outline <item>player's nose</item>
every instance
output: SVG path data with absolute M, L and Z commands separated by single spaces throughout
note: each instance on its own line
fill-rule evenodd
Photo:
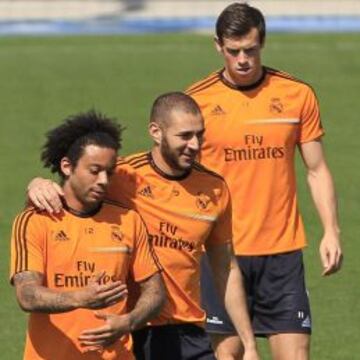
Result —
M 194 135 L 189 141 L 188 143 L 188 147 L 193 151 L 199 151 L 200 147 L 200 142 L 197 136 Z
M 102 185 L 105 186 L 109 183 L 109 177 L 106 171 L 101 171 L 100 173 L 99 171 L 97 182 Z

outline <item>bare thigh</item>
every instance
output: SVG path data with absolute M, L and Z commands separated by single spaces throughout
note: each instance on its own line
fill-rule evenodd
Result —
M 295 334 L 286 333 L 280 334 L 272 335 L 268 337 L 273 360 L 309 360 L 310 340 L 310 336 L 307 334 Z
M 242 343 L 239 337 L 235 335 L 210 334 L 209 334 L 214 352 L 217 360 L 241 360 L 243 356 L 244 350 Z

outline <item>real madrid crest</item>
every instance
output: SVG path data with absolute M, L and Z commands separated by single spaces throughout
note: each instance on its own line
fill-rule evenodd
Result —
M 283 105 L 280 99 L 281 98 L 271 98 L 270 107 L 270 112 L 275 113 L 282 113 L 283 111 Z
M 111 226 L 111 237 L 113 241 L 117 242 L 121 242 L 123 238 L 123 235 L 118 226 Z
M 202 192 L 198 192 L 197 196 L 196 197 L 196 205 L 200 210 L 204 210 L 207 209 L 208 205 L 210 202 L 210 197 Z

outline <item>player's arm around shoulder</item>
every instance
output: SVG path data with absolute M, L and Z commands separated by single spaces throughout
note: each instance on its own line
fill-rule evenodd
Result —
M 326 162 L 323 146 L 320 139 L 300 144 L 300 151 L 307 170 L 307 179 L 311 193 L 313 199 L 321 220 L 324 232 L 320 245 L 320 255 L 323 267 L 323 275 L 329 275 L 338 271 L 341 267 L 343 257 L 342 252 L 340 238 L 340 231 L 338 222 L 337 205 L 337 199 L 333 180 L 330 171 Z
M 27 187 L 27 196 L 26 200 L 27 204 L 32 205 L 37 209 L 45 211 L 50 214 L 58 213 L 62 210 L 63 206 L 62 198 L 64 194 L 63 190 L 59 184 L 53 180 L 39 177 L 34 177 L 29 183 Z M 107 190 L 107 198 L 111 200 L 127 204 L 125 205 L 131 206 L 125 199 L 135 197 L 136 175 L 132 168 L 120 158 L 119 158 L 116 164 L 115 170 Z M 126 195 L 122 194 L 126 191 Z
M 61 198 L 64 194 L 62 189 L 59 184 L 52 180 L 39 177 L 34 177 L 29 183 L 27 187 L 27 197 L 26 202 L 36 207 L 37 209 L 47 211 L 49 214 L 58 213 L 61 211 L 63 205 L 62 204 Z

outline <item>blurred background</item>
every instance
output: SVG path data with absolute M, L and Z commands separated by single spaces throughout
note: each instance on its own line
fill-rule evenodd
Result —
M 40 0 L 36 1 L 0 0 L 1 33 L 5 34 L 68 33 L 114 33 L 152 31 L 150 32 L 173 31 L 202 31 L 211 30 L 216 17 L 230 1 L 208 0 L 174 0 L 170 1 L 162 0 L 76 0 Z M 249 1 L 252 5 L 261 8 L 268 19 L 269 31 L 359 31 L 360 4 L 358 0 L 279 0 L 275 1 L 267 0 Z
M 136 0 L 118 1 L 62 0 L 34 1 L 0 0 L 0 252 L 0 340 L 0 359 L 13 360 L 22 358 L 27 317 L 17 306 L 14 293 L 8 281 L 10 235 L 13 218 L 24 206 L 26 187 L 31 178 L 38 175 L 49 177 L 49 172 L 43 169 L 39 156 L 45 132 L 71 114 L 94 108 L 118 119 L 126 128 L 121 152 L 125 154 L 146 149 L 150 144 L 146 128 L 150 108 L 154 99 L 163 92 L 183 89 L 222 66 L 222 62 L 214 50 L 212 38 L 215 19 L 224 7 L 233 1 Z M 358 189 L 360 182 L 360 121 L 359 117 L 360 71 L 360 1 L 305 0 L 249 1 L 266 15 L 268 34 L 262 59 L 264 64 L 288 72 L 313 86 L 319 98 L 323 122 L 326 132 L 324 140 L 328 161 L 336 183 L 345 259 L 342 272 L 330 278 L 322 278 L 318 250 L 322 230 L 308 191 L 301 159 L 297 160 L 299 198 L 309 242 L 305 255 L 307 279 L 313 314 L 312 360 L 360 360 L 360 268 L 358 258 L 360 251 L 360 193 Z M 270 359 L 266 341 L 260 341 L 260 348 L 264 360 Z

